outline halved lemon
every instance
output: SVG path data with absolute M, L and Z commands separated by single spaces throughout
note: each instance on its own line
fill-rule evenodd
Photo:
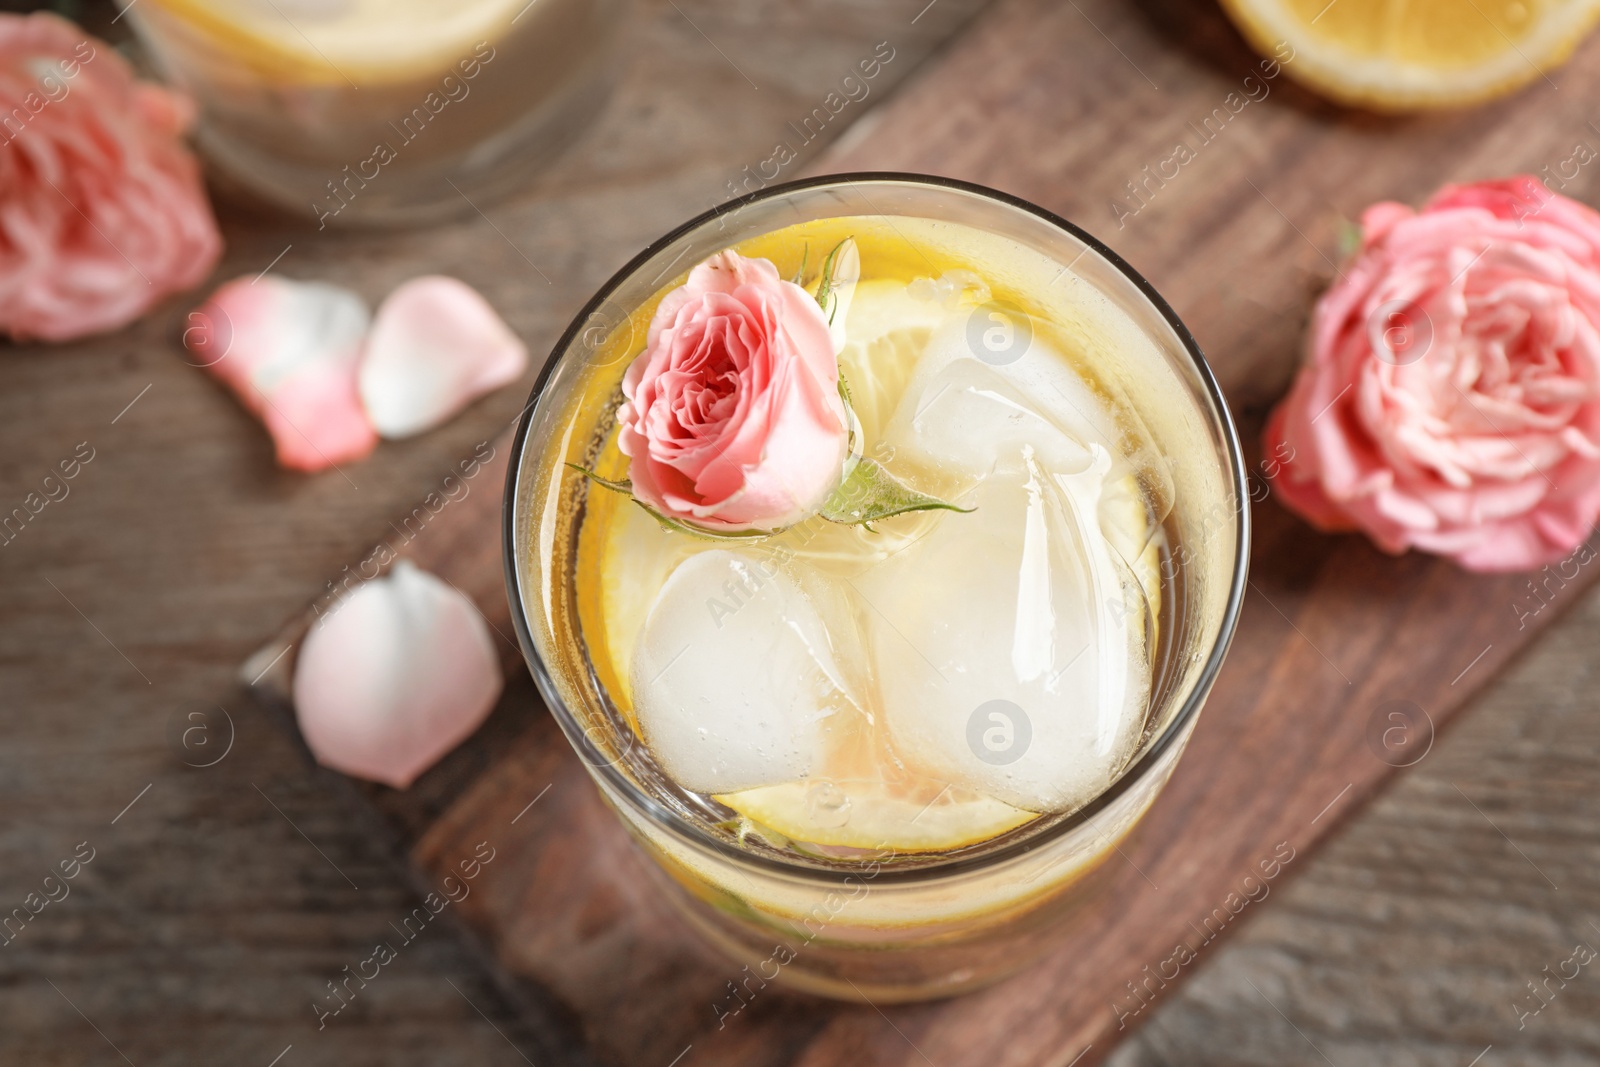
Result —
M 1250 43 L 1294 78 L 1341 103 L 1387 112 L 1457 107 L 1500 96 L 1541 77 L 1563 63 L 1600 17 L 1600 0 L 1221 0 L 1222 5 Z

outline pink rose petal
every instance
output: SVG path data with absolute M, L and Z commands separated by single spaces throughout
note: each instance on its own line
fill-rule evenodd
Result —
M 359 374 L 360 394 L 373 424 L 385 438 L 401 438 L 416 435 L 445 421 L 478 397 L 518 379 L 527 368 L 527 350 L 481 295 L 464 283 L 442 275 L 412 279 L 395 289 L 378 309 Z
M 292 469 L 315 471 L 363 456 L 373 449 L 378 438 L 361 404 L 356 387 L 357 369 L 369 315 L 361 298 L 348 290 L 322 283 L 303 283 L 269 275 L 253 279 L 240 278 L 221 286 L 204 306 L 192 313 L 183 339 L 197 363 L 229 385 L 247 409 L 261 419 L 274 439 L 278 463 Z
M 480 613 L 466 596 L 436 577 L 401 560 L 386 577 L 365 582 L 311 629 L 300 650 L 293 683 L 293 698 L 302 735 L 319 763 L 346 774 L 404 788 L 472 733 L 490 713 L 504 683 L 491 635 Z

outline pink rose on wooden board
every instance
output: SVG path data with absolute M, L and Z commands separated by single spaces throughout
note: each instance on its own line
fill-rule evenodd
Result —
M 631 489 L 635 497 L 666 518 L 717 531 L 777 530 L 815 513 L 840 482 L 848 450 L 849 421 L 841 395 L 834 341 L 818 299 L 798 285 L 781 279 L 770 260 L 744 257 L 730 250 L 712 257 L 691 270 L 686 284 L 663 297 L 650 324 L 645 351 L 628 367 L 622 386 L 626 401 L 619 410 L 619 449 L 630 458 Z
M 1266 428 L 1267 451 L 1288 457 L 1275 484 L 1290 508 L 1325 530 L 1361 529 L 1389 553 L 1414 548 L 1447 556 L 1471 571 L 1530 570 L 1567 556 L 1587 538 L 1600 515 L 1600 215 L 1527 176 L 1444 188 L 1418 212 L 1398 203 L 1376 203 L 1362 215 L 1361 248 L 1314 308 L 1306 364 Z
M 0 329 L 17 339 L 66 340 L 120 328 L 168 295 L 199 284 L 220 256 L 221 240 L 194 160 L 179 139 L 194 114 L 188 99 L 135 79 L 129 65 L 106 43 L 88 36 L 72 23 L 46 12 L 24 16 L 0 13 Z

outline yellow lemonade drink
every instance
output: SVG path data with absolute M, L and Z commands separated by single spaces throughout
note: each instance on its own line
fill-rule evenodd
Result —
M 227 180 L 322 225 L 351 222 L 411 222 L 472 211 L 472 200 L 512 190 L 575 133 L 606 97 L 607 55 L 625 0 L 239 0 L 141 0 L 126 10 L 165 77 L 190 91 L 200 106 L 198 143 Z
M 1173 417 L 1194 400 L 1161 347 L 1192 357 L 1166 320 L 1133 317 L 1116 299 L 1144 293 L 1106 291 L 1090 268 L 1114 266 L 1079 240 L 1043 249 L 983 225 L 986 214 L 1017 210 L 970 189 L 885 178 L 808 183 L 687 230 L 635 264 L 576 326 L 529 422 L 508 500 L 509 567 L 536 674 L 613 807 L 664 871 L 694 924 L 742 963 L 806 989 L 845 996 L 895 999 L 945 994 L 995 978 L 1036 954 L 1039 932 L 1085 901 L 1095 872 L 1153 799 L 1181 749 L 1232 620 L 1244 510 L 1229 505 L 1206 531 L 1185 489 L 1236 500 L 1237 451 L 1220 405 Z M 703 255 L 665 259 L 675 245 L 766 261 L 829 309 L 851 428 L 843 484 L 864 464 L 923 505 L 864 521 L 831 506 L 777 528 L 703 537 L 620 491 L 634 460 L 618 446 L 624 373 L 646 347 L 657 306 Z M 860 264 L 841 285 L 827 273 L 841 248 Z M 1156 426 L 1206 446 L 1179 459 Z M 1074 236 L 1048 226 L 1034 240 Z M 1038 218 L 1001 218 L 1027 230 Z

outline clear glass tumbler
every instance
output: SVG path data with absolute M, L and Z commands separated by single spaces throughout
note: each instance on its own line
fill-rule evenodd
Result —
M 612 46 L 627 0 L 136 0 L 123 6 L 159 73 L 192 96 L 200 107 L 197 144 L 226 184 L 326 226 L 337 224 L 413 224 L 459 215 L 525 184 L 527 175 L 577 134 L 609 94 Z
M 1250 517 L 1240 445 L 1222 396 L 1192 336 L 1147 282 L 1100 242 L 1061 218 L 1013 197 L 962 182 L 905 174 L 853 174 L 817 178 L 765 189 L 694 219 L 652 244 L 602 287 L 558 342 L 517 432 L 507 490 L 503 529 L 509 596 L 526 659 L 549 708 L 627 830 L 650 857 L 674 900 L 703 936 L 757 976 L 821 994 L 883 1002 L 949 995 L 996 980 L 1036 959 L 1053 943 L 1045 934 L 1076 910 L 1100 909 L 1107 923 L 1118 921 L 1115 902 L 1096 897 L 1097 873 L 1156 798 L 1185 747 L 1234 631 L 1246 578 Z M 1010 281 L 1071 327 L 1100 384 L 1147 430 L 1166 483 L 1158 488 L 1163 590 L 1151 693 L 1138 749 L 1106 789 L 1078 809 L 1043 815 L 1005 834 L 946 852 L 850 851 L 797 854 L 730 830 L 726 810 L 675 787 L 635 737 L 591 661 L 576 620 L 577 536 L 590 486 L 565 465 L 590 461 L 624 368 L 643 347 L 650 310 L 662 291 L 680 284 L 690 266 L 714 253 L 801 222 L 863 216 L 937 236 L 942 227 L 981 231 L 1029 260 Z

